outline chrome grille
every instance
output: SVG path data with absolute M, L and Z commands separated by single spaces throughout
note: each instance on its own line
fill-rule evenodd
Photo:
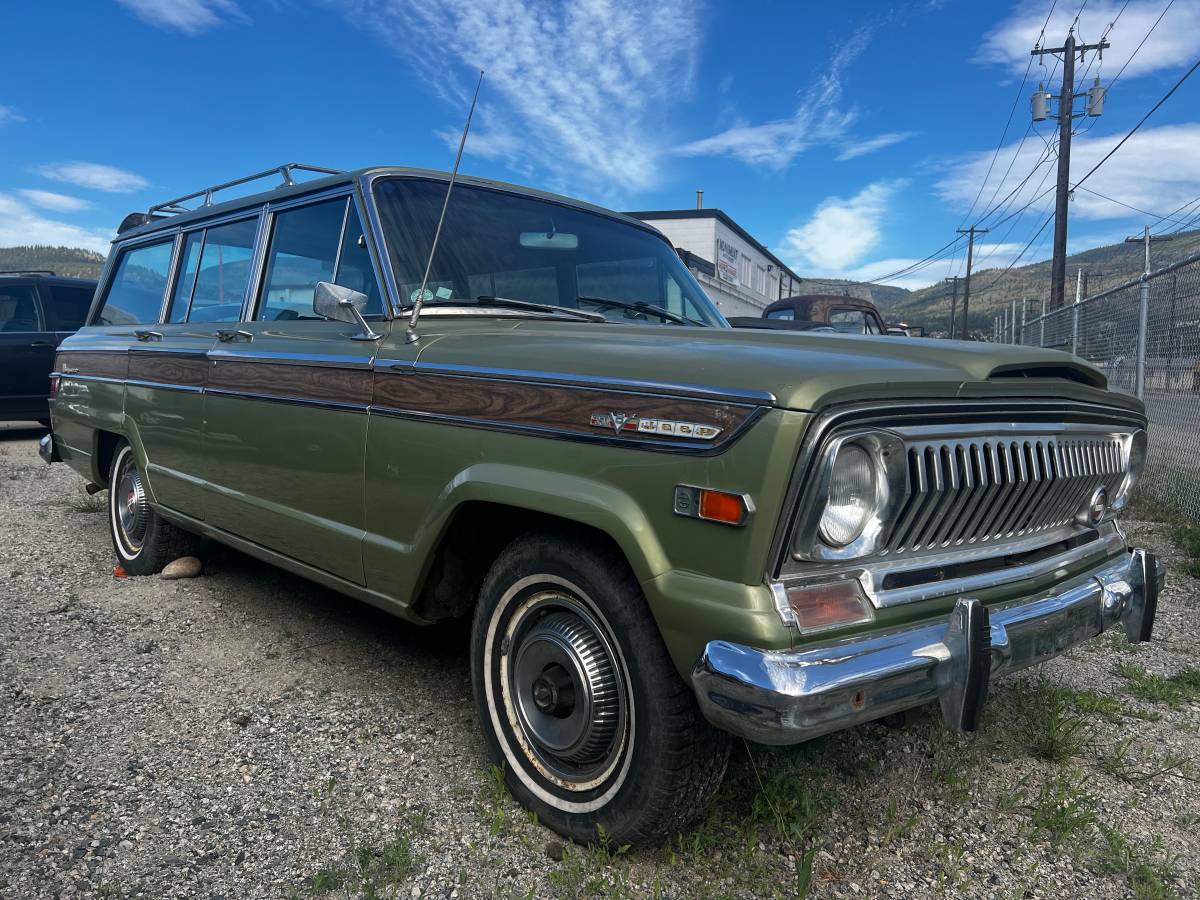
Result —
M 886 546 L 885 554 L 906 554 L 952 547 L 984 544 L 1049 531 L 1070 524 L 1096 488 L 1103 486 L 1112 498 L 1122 482 L 1125 462 L 1122 437 L 1108 433 L 1092 435 L 1026 435 L 1019 437 L 976 437 L 960 439 L 908 439 L 909 491 Z

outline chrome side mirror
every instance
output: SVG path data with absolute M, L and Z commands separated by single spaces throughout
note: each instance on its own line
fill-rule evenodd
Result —
M 361 313 L 368 301 L 367 295 L 346 287 L 323 281 L 315 285 L 313 300 L 313 311 L 322 318 L 359 325 L 361 333 L 351 336 L 355 340 L 378 340 L 383 336 L 373 331 Z

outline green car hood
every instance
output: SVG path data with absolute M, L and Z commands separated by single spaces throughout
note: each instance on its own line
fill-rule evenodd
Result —
M 1137 400 L 1105 390 L 1106 378 L 1099 370 L 1064 352 L 989 343 L 873 336 L 688 327 L 576 323 L 557 321 L 426 318 L 421 322 L 421 364 L 585 376 L 615 382 L 626 380 L 666 384 L 682 384 L 769 393 L 778 408 L 815 411 L 832 403 L 881 398 L 1055 397 L 1106 403 L 1141 411 Z

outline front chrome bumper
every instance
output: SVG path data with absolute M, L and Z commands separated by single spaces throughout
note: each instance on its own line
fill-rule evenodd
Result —
M 765 651 L 723 641 L 710 641 L 692 673 L 693 686 L 706 718 L 717 727 L 764 744 L 791 744 L 938 700 L 948 727 L 969 732 L 977 726 L 991 678 L 1045 661 L 1121 622 L 1130 642 L 1149 641 L 1165 570 L 1148 551 L 1134 549 L 1060 585 L 1052 596 L 1030 597 L 989 607 L 974 599 L 960 598 L 948 620 L 855 636 L 789 651 Z

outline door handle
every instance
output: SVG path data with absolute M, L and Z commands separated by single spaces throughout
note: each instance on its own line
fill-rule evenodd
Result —
M 53 348 L 56 346 L 53 342 L 42 340 L 35 340 L 30 345 L 31 348 L 37 348 L 41 349 L 48 348 Z
M 217 338 L 222 342 L 228 343 L 242 341 L 248 342 L 252 341 L 254 337 L 253 333 L 243 330 L 220 330 L 216 332 Z
M 138 340 L 143 342 L 156 341 L 161 341 L 163 337 L 162 333 L 156 331 L 139 329 L 134 331 L 134 335 Z

